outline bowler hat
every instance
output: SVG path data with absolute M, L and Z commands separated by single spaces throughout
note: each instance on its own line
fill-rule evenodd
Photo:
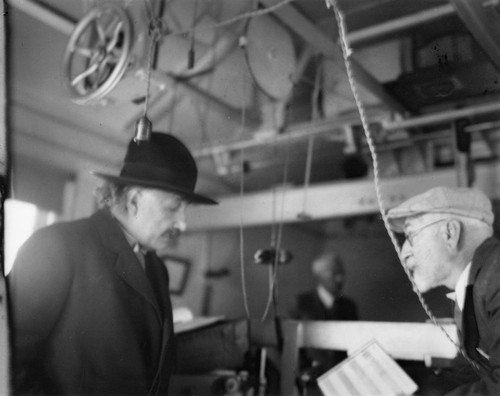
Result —
M 391 229 L 397 232 L 404 232 L 405 219 L 412 216 L 417 216 L 427 214 L 434 214 L 444 216 L 456 216 L 472 218 L 482 221 L 489 225 L 493 224 L 494 216 L 491 202 L 487 196 L 481 191 L 475 188 L 455 187 L 435 187 L 421 194 L 414 196 L 388 212 L 388 219 Z
M 193 157 L 187 148 L 180 140 L 169 134 L 158 132 L 152 132 L 149 141 L 137 143 L 132 139 L 129 144 L 119 176 L 110 175 L 97 172 L 92 173 L 104 179 L 118 184 L 135 185 L 168 191 L 178 194 L 190 202 L 202 204 L 218 204 L 213 199 L 194 193 L 197 176 L 197 167 Z

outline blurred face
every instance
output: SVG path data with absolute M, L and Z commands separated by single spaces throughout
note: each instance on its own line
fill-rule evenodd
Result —
M 337 262 L 333 263 L 328 263 L 324 262 L 321 269 L 317 274 L 318 282 L 334 296 L 337 297 L 341 295 L 345 281 L 345 272 L 343 266 Z
M 149 250 L 159 251 L 166 248 L 176 240 L 181 233 L 186 230 L 185 213 L 188 204 L 183 198 L 176 194 L 154 189 L 150 189 L 138 188 L 132 192 L 128 199 L 129 211 L 130 215 L 128 221 L 129 232 L 135 237 L 142 246 Z
M 402 258 L 411 274 L 418 289 L 422 292 L 426 292 L 436 287 L 443 285 L 453 289 L 455 284 L 450 284 L 450 277 L 452 273 L 453 266 L 450 260 L 449 251 L 445 243 L 446 233 L 446 224 L 447 220 L 434 221 L 430 221 L 424 216 L 416 218 L 410 218 L 405 221 L 405 231 L 406 239 L 401 249 Z

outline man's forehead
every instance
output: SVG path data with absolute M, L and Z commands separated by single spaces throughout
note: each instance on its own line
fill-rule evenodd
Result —
M 413 216 L 406 217 L 404 224 L 404 228 L 405 232 L 422 227 L 426 225 L 439 220 L 451 217 L 447 214 L 435 213 L 424 213 L 426 214 L 421 214 Z

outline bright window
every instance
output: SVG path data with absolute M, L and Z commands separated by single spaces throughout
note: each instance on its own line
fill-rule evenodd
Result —
M 7 199 L 4 204 L 4 216 L 5 220 L 4 227 L 4 266 L 5 276 L 9 273 L 11 269 L 18 251 L 21 246 L 36 229 L 54 223 L 57 219 L 57 215 L 55 212 L 40 210 L 36 205 L 26 202 L 13 199 Z

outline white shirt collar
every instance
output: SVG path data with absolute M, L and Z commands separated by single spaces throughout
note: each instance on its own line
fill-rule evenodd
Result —
M 331 308 L 334 304 L 335 298 L 326 288 L 321 285 L 318 285 L 317 290 L 318 295 L 320 299 L 327 308 Z
M 471 261 L 465 268 L 461 274 L 457 282 L 455 289 L 455 299 L 461 311 L 463 308 L 465 300 L 465 293 L 468 282 L 471 265 Z

